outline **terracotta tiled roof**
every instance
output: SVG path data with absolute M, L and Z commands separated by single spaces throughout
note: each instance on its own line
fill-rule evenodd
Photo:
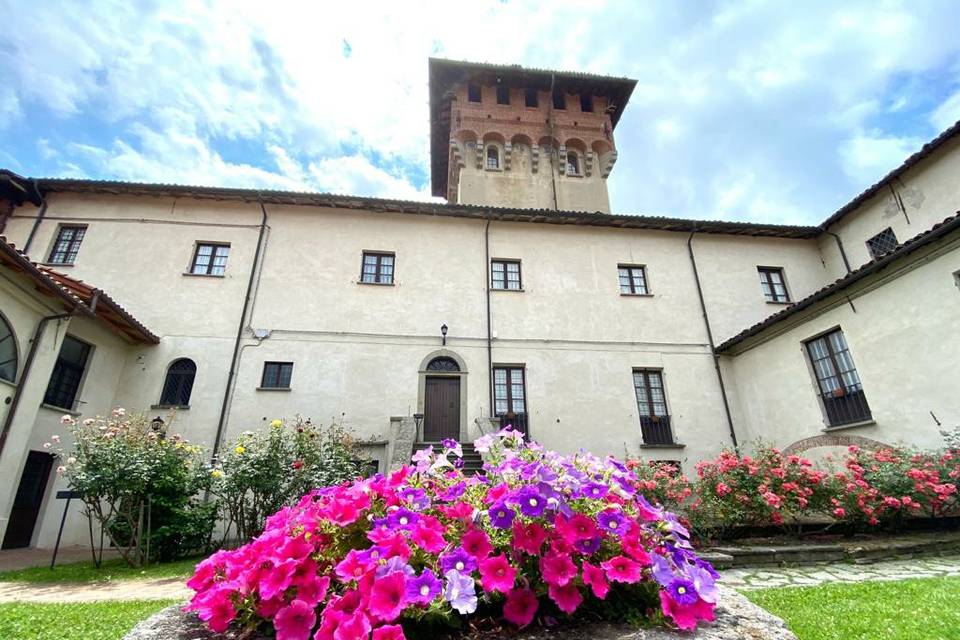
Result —
M 960 211 L 957 214 L 935 225 L 930 229 L 906 241 L 887 253 L 877 258 L 830 284 L 761 321 L 722 343 L 716 350 L 721 353 L 729 350 L 733 347 L 823 300 L 849 288 L 861 280 L 884 269 L 894 262 L 899 260 L 960 228 Z
M 48 267 L 39 265 L 31 260 L 4 237 L 0 235 L 0 263 L 17 271 L 22 272 L 36 281 L 38 290 L 59 299 L 68 310 L 74 310 L 102 322 L 131 341 L 141 343 L 156 344 L 160 339 L 150 331 L 104 292 L 82 281 Z

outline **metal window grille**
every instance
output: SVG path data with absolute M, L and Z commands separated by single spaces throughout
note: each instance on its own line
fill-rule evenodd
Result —
M 580 175 L 578 155 L 574 152 L 568 152 L 566 158 L 566 171 L 568 175 L 576 176 Z
M 898 246 L 898 241 L 892 228 L 888 227 L 866 241 L 867 246 L 872 258 L 876 259 L 893 250 Z
M 361 283 L 376 284 L 393 284 L 394 280 L 395 259 L 395 255 L 391 253 L 382 253 L 364 252 L 363 256 L 361 278 Z
M 841 330 L 837 330 L 805 343 L 814 370 L 827 419 L 830 426 L 839 426 L 871 419 L 871 412 L 866 400 L 862 385 L 844 336 Z
M 501 426 L 511 425 L 514 429 L 523 433 L 528 433 L 528 427 L 525 394 L 525 371 L 523 367 L 494 367 L 494 391 L 495 413 L 501 420 Z
M 486 161 L 486 165 L 488 169 L 499 169 L 499 148 L 492 144 L 487 146 Z
M 201 243 L 197 243 L 191 267 L 191 273 L 201 275 L 224 275 L 230 248 L 229 244 Z
M 644 266 L 618 265 L 619 282 L 621 294 L 648 294 L 646 273 Z
M 18 353 L 15 338 L 11 328 L 4 318 L 0 315 L 0 378 L 11 382 L 15 381 L 18 368 Z
M 265 362 L 263 372 L 261 384 L 261 388 L 281 388 L 285 389 L 290 387 L 292 376 L 293 363 L 289 362 Z
M 74 264 L 82 241 L 85 235 L 86 226 L 60 226 L 57 237 L 48 259 L 48 263 L 55 264 Z
M 173 362 L 168 368 L 160 398 L 160 405 L 169 406 L 188 406 L 190 401 L 196 373 L 196 364 L 191 360 L 184 357 Z
M 762 290 L 766 300 L 769 302 L 789 302 L 789 296 L 786 289 L 782 268 L 772 267 L 758 267 L 758 271 Z
M 491 261 L 491 285 L 492 289 L 503 290 L 522 290 L 520 261 L 497 260 Z
M 91 349 L 90 345 L 68 335 L 64 337 L 44 398 L 44 403 L 50 405 L 68 410 L 73 410 L 88 358 Z
M 665 400 L 665 392 L 661 372 L 657 370 L 641 369 L 634 369 L 633 374 L 635 391 L 640 419 L 642 436 L 644 444 L 673 444 L 674 442 Z

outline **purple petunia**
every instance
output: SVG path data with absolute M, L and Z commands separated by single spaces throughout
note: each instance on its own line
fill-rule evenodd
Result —
M 621 536 L 625 534 L 629 529 L 629 521 L 618 511 L 613 511 L 609 510 L 600 513 L 597 517 L 597 521 L 600 529 L 604 532 Z
M 459 442 L 454 439 L 450 438 L 442 439 L 442 446 L 445 452 L 451 452 L 458 458 L 462 458 L 463 454 L 462 452 L 462 448 Z
M 581 490 L 581 495 L 586 498 L 597 499 L 601 499 L 606 496 L 609 490 L 609 486 L 607 484 L 596 482 L 592 482 L 585 485 Z
M 515 517 L 515 512 L 502 500 L 490 506 L 489 513 L 492 526 L 501 529 L 506 529 L 510 527 Z
M 422 511 L 428 508 L 431 503 L 429 498 L 423 488 L 408 487 L 403 489 L 399 492 L 402 500 L 410 505 L 414 509 L 418 511 Z
M 477 569 L 477 560 L 461 547 L 458 547 L 452 551 L 442 554 L 439 559 L 441 568 L 445 574 L 452 570 L 468 575 Z
M 425 568 L 421 575 L 412 579 L 408 579 L 406 589 L 407 599 L 411 602 L 427 605 L 431 603 L 441 591 L 442 583 L 433 571 Z
M 393 529 L 408 530 L 412 529 L 419 520 L 420 516 L 416 512 L 403 508 L 399 508 L 388 515 L 387 520 L 387 526 Z
M 450 602 L 451 606 L 455 609 L 462 615 L 466 615 L 472 613 L 476 610 L 478 601 L 475 590 L 475 586 L 474 579 L 469 576 L 465 576 L 461 574 L 456 570 L 450 570 L 445 573 L 446 585 L 444 592 L 445 599 Z
M 451 502 L 462 496 L 466 489 L 466 482 L 460 482 L 449 487 L 437 495 L 438 500 L 447 502 Z
M 522 513 L 529 517 L 537 517 L 541 515 L 547 506 L 547 499 L 537 488 L 530 486 L 526 486 L 515 492 L 511 498 L 511 502 L 518 505 Z
M 381 578 L 399 572 L 403 573 L 408 579 L 415 575 L 415 571 L 412 566 L 407 563 L 403 558 L 396 556 L 386 561 L 386 563 L 378 566 L 375 574 L 377 578 Z
M 673 580 L 666 588 L 667 593 L 679 604 L 686 606 L 693 605 L 700 599 L 694 583 L 685 579 L 679 578 Z
M 585 555 L 590 555 L 596 552 L 601 547 L 601 539 L 598 537 L 592 537 L 594 538 L 582 539 L 574 543 L 574 546 L 577 550 Z

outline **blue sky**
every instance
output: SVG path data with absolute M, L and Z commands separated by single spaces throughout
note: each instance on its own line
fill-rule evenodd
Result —
M 576 2 L 350 2 L 338 7 L 326 2 L 92 2 L 86 4 L 0 0 L 6 24 L 0 35 L 0 166 L 27 175 L 307 190 L 429 200 L 427 58 L 432 56 L 584 71 L 636 78 L 639 83 L 616 131 L 620 156 L 609 183 L 614 212 L 791 223 L 817 223 L 960 117 L 960 2 L 638 2 L 623 0 Z

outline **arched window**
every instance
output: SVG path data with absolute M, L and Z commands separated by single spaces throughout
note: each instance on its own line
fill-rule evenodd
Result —
M 173 362 L 168 368 L 159 404 L 166 406 L 188 406 L 196 373 L 196 364 L 191 360 L 184 357 Z
M 486 164 L 487 169 L 499 169 L 500 163 L 499 148 L 493 144 L 487 145 Z
M 0 378 L 11 382 L 15 382 L 18 366 L 18 357 L 16 341 L 12 329 L 1 314 L 0 317 Z
M 459 372 L 460 370 L 459 366 L 456 361 L 452 358 L 444 356 L 440 356 L 430 361 L 427 366 L 427 371 L 454 372 Z
M 566 159 L 566 171 L 568 175 L 572 175 L 576 176 L 580 175 L 579 166 L 579 160 L 577 154 L 574 152 L 567 152 Z

